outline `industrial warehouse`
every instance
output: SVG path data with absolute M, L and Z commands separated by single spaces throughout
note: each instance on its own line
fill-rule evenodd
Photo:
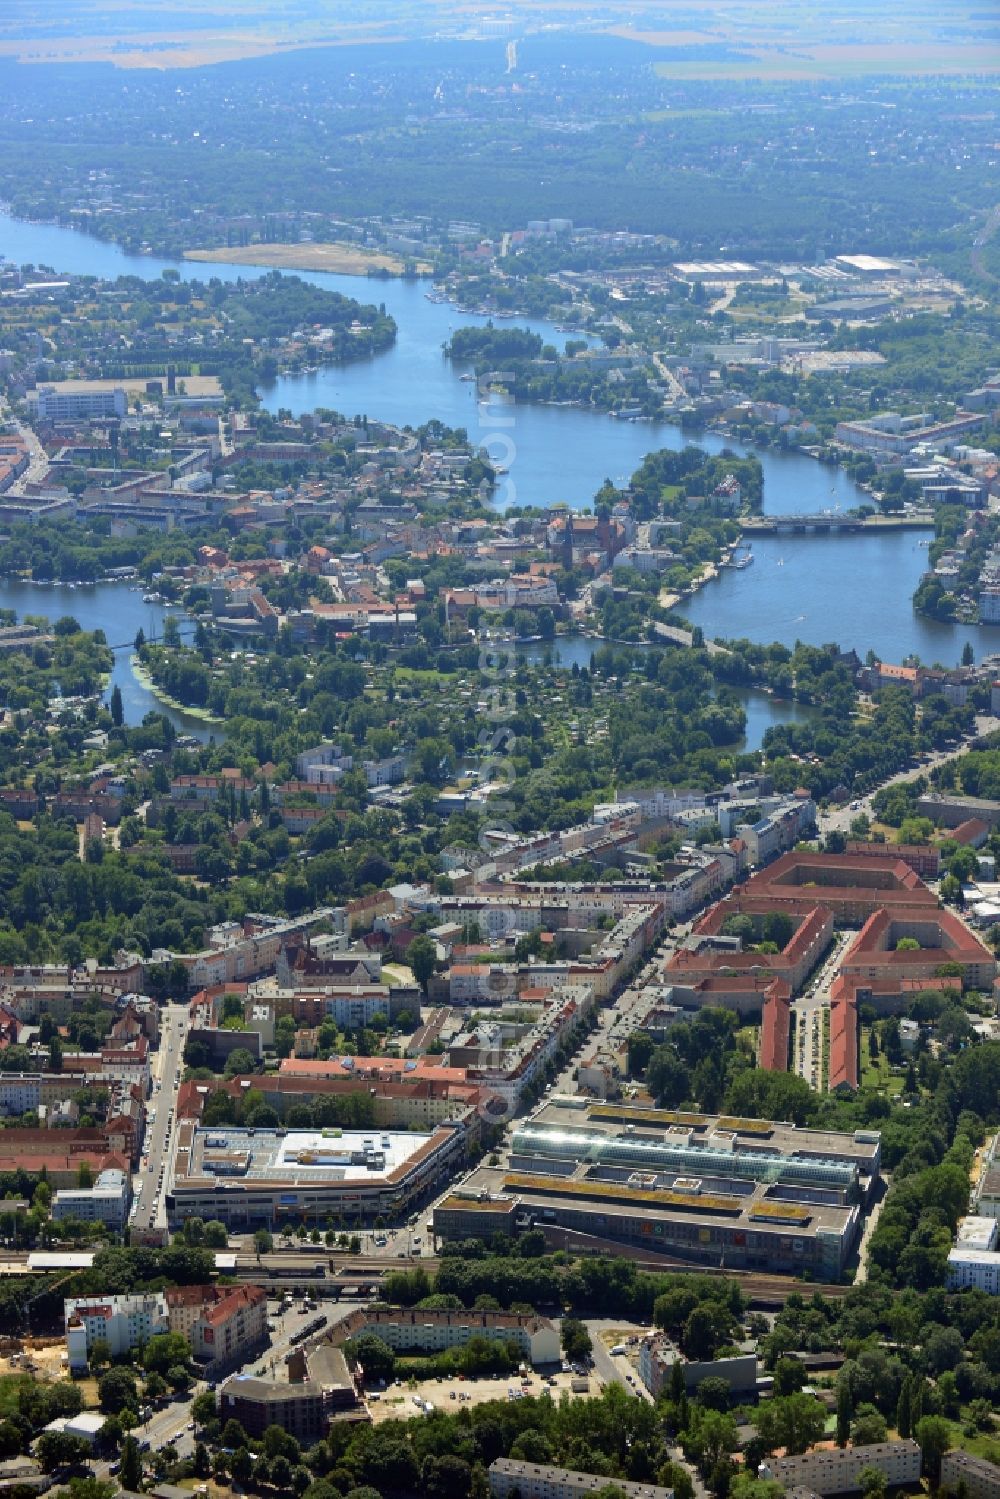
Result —
M 774 1123 L 594 1102 L 574 1097 L 548 1101 L 513 1133 L 508 1166 L 480 1168 L 434 1212 L 435 1233 L 446 1240 L 488 1236 L 498 1230 L 517 1232 L 533 1226 L 565 1230 L 567 1246 L 577 1237 L 636 1245 L 693 1263 L 838 1278 L 858 1242 L 865 1209 L 880 1179 L 880 1135 L 876 1132 L 834 1133 Z

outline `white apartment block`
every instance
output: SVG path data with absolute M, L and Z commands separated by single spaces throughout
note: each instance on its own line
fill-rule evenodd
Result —
M 579 1472 L 553 1466 L 501 1458 L 495 1460 L 488 1471 L 490 1490 L 493 1499 L 507 1499 L 514 1491 L 523 1499 L 579 1499 L 611 1484 L 625 1494 L 627 1499 L 673 1499 L 674 1490 L 655 1485 Z
M 816 1450 L 804 1455 L 774 1459 L 760 1469 L 760 1476 L 778 1481 L 787 1489 L 798 1487 L 807 1488 L 824 1497 L 859 1489 L 859 1473 L 868 1465 L 884 1473 L 889 1489 L 919 1482 L 921 1468 L 920 1446 L 912 1438 L 853 1447 Z
M 955 1290 L 974 1288 L 992 1295 L 1000 1295 L 1000 1252 L 956 1247 L 951 1250 L 948 1257 L 947 1278 L 948 1289 Z
M 946 1453 L 942 1459 L 940 1487 L 954 1493 L 962 1483 L 968 1499 L 1000 1499 L 1000 1466 L 983 1458 L 976 1457 L 957 1448 Z
M 526 1360 L 536 1366 L 557 1364 L 561 1358 L 559 1335 L 554 1325 L 546 1318 L 533 1314 L 463 1311 L 427 1311 L 394 1308 L 383 1310 L 374 1307 L 352 1314 L 343 1331 L 352 1338 L 371 1332 L 396 1350 L 420 1350 L 426 1352 L 438 1352 L 466 1344 L 473 1338 L 515 1343 Z
M 89 1350 L 96 1340 L 106 1340 L 113 1357 L 117 1357 L 148 1342 L 151 1337 L 169 1330 L 167 1305 L 162 1293 L 101 1297 L 70 1298 L 63 1301 L 67 1346 L 71 1372 L 87 1368 Z
M 123 1231 L 127 1220 L 131 1196 L 129 1179 L 126 1173 L 115 1168 L 108 1168 L 99 1173 L 93 1186 L 89 1188 L 61 1189 L 53 1196 L 51 1216 L 55 1222 L 70 1219 L 88 1222 L 102 1222 L 118 1232 Z
M 1000 1170 L 995 1167 L 991 1158 L 988 1167 L 984 1170 L 979 1191 L 975 1201 L 975 1210 L 978 1215 L 1000 1219 Z M 0 1083 L 0 1096 L 2 1096 L 2 1083 Z
M 127 396 L 123 388 L 97 390 L 59 391 L 52 386 L 39 386 L 36 393 L 28 397 L 29 406 L 33 407 L 39 421 L 68 421 L 93 418 L 123 418 L 127 413 Z

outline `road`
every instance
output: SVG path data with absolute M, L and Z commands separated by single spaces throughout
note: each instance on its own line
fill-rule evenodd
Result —
M 870 818 L 874 816 L 872 802 L 877 792 L 887 787 L 912 780 L 921 775 L 927 776 L 931 770 L 959 757 L 968 751 L 969 743 L 963 742 L 956 746 L 933 752 L 920 764 L 903 769 L 862 797 L 842 807 L 820 812 L 817 819 L 820 832 L 825 835 L 831 832 L 849 833 L 851 822 L 863 812 Z M 1000 730 L 1000 719 L 990 716 L 979 716 L 976 720 L 976 729 L 973 738 Z
M 132 1221 L 133 1228 L 147 1230 L 156 1226 L 166 1227 L 165 1193 L 170 1184 L 175 1140 L 173 1125 L 184 1048 L 189 1022 L 187 1010 L 183 1005 L 171 1004 L 163 1008 L 160 1044 L 154 1060 L 153 1077 L 153 1094 L 149 1106 L 150 1113 L 155 1113 L 151 1123 L 147 1120 L 144 1154 L 140 1169 L 134 1179 L 135 1205 Z
M 27 445 L 29 452 L 29 467 L 13 483 L 8 491 L 9 495 L 24 495 L 27 485 L 41 483 L 47 478 L 50 466 L 46 452 L 35 432 L 25 423 L 16 418 L 4 402 L 0 402 L 0 421 L 12 423 Z
M 819 968 L 809 979 L 805 990 L 793 999 L 791 1009 L 796 1022 L 792 1061 L 793 1070 L 820 1093 L 825 1086 L 823 1049 L 825 1016 L 830 1007 L 830 988 L 838 972 L 845 942 L 843 934 L 835 933 L 832 945 Z
M 670 393 L 667 403 L 669 405 L 687 402 L 689 398 L 687 393 L 665 361 L 664 356 L 660 353 L 654 353 L 652 357 L 657 371 Z

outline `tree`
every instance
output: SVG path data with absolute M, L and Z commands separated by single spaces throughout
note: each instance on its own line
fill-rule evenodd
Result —
M 469 1499 L 472 1471 L 470 1463 L 455 1455 L 445 1453 L 440 1455 L 430 1454 L 424 1459 L 421 1471 L 421 1490 L 432 1499 Z
M 226 1059 L 224 1071 L 226 1077 L 231 1078 L 243 1074 L 253 1073 L 257 1064 L 251 1052 L 247 1048 L 237 1047 L 232 1050 Z
M 851 1429 L 851 1441 L 854 1446 L 874 1444 L 884 1442 L 887 1436 L 887 1423 L 879 1411 L 872 1405 L 867 1403 L 858 1407 Z
M 225 1448 L 235 1450 L 247 1446 L 248 1440 L 247 1434 L 241 1423 L 234 1418 L 230 1418 L 222 1429 L 221 1438 L 221 1443 Z
M 191 1405 L 191 1414 L 195 1423 L 199 1425 L 206 1425 L 215 1420 L 217 1412 L 214 1394 L 210 1391 L 205 1391 L 194 1398 Z
M 231 1461 L 230 1470 L 234 1480 L 245 1486 L 251 1479 L 254 1467 L 253 1457 L 249 1449 L 244 1445 L 234 1451 Z
M 586 1325 L 576 1318 L 566 1317 L 562 1320 L 561 1333 L 561 1343 L 566 1358 L 572 1362 L 578 1362 L 590 1354 L 592 1347 L 592 1340 Z
M 395 1353 L 382 1339 L 371 1333 L 366 1333 L 357 1338 L 349 1340 L 345 1346 L 345 1351 L 350 1361 L 360 1364 L 367 1379 L 383 1380 L 388 1381 L 392 1376 L 395 1366 Z
M 284 1457 L 291 1465 L 300 1462 L 301 1452 L 296 1438 L 275 1423 L 266 1428 L 263 1437 L 263 1448 L 265 1455 L 269 1458 Z
M 708 1410 L 695 1404 L 691 1409 L 689 1426 L 681 1436 L 681 1441 L 686 1453 L 697 1465 L 705 1478 L 738 1447 L 738 1433 L 735 1418 L 731 1413 Z
M 254 1235 L 254 1245 L 257 1256 L 271 1253 L 273 1246 L 273 1239 L 271 1234 L 267 1229 L 261 1228 L 256 1231 Z
M 58 1431 L 43 1431 L 35 1445 L 35 1454 L 44 1472 L 51 1473 L 62 1467 L 68 1466 L 86 1459 L 90 1452 L 89 1444 L 83 1439 Z
M 884 1472 L 880 1469 L 872 1465 L 865 1465 L 861 1470 L 858 1476 L 858 1486 L 865 1499 L 882 1499 L 887 1490 L 887 1481 Z
M 949 1422 L 940 1416 L 929 1415 L 922 1417 L 916 1424 L 914 1435 L 921 1449 L 923 1474 L 930 1480 L 933 1487 L 937 1487 L 940 1476 L 941 1460 L 952 1444 L 952 1430 Z
M 214 1219 L 206 1223 L 204 1233 L 204 1243 L 206 1247 L 214 1249 L 225 1249 L 228 1244 L 228 1232 L 224 1224 L 220 1220 Z
M 702 1302 L 693 1309 L 686 1320 L 681 1337 L 681 1350 L 690 1361 L 702 1361 L 712 1359 L 718 1349 L 729 1336 L 732 1320 L 728 1309 L 717 1302 Z
M 116 683 L 112 689 L 110 700 L 110 712 L 114 726 L 120 728 L 124 722 L 124 710 L 121 689 Z
M 780 1357 L 775 1365 L 773 1373 L 774 1383 L 774 1394 L 784 1396 L 799 1392 L 806 1380 L 805 1367 L 800 1359 L 789 1357 Z
M 790 1454 L 802 1453 L 821 1438 L 825 1427 L 826 1413 L 821 1402 L 808 1395 L 799 1393 L 783 1397 L 775 1397 L 755 1413 L 754 1423 L 761 1438 L 769 1452 L 784 1446 Z
M 191 1357 L 190 1343 L 182 1334 L 176 1333 L 155 1334 L 146 1345 L 143 1355 L 143 1366 L 146 1371 L 166 1376 L 171 1366 L 178 1365 L 185 1366 Z
M 134 1492 L 142 1492 L 143 1470 L 142 1458 L 138 1442 L 131 1435 L 126 1437 L 122 1447 L 121 1456 L 120 1482 L 123 1489 Z
M 98 1395 L 101 1409 L 112 1414 L 118 1414 L 128 1407 L 137 1408 L 138 1402 L 136 1381 L 134 1375 L 126 1368 L 112 1368 L 102 1376 L 98 1384 Z
M 666 1045 L 654 1049 L 649 1057 L 646 1067 L 646 1084 L 658 1105 L 666 1107 L 673 1107 L 685 1101 L 691 1094 L 691 1082 L 689 1070 L 672 1046 Z
M 97 1337 L 88 1345 L 88 1362 L 92 1371 L 110 1363 L 112 1355 L 110 1344 L 105 1338 Z
M 269 1484 L 281 1492 L 286 1492 L 290 1489 L 292 1474 L 292 1465 L 286 1457 L 279 1455 L 270 1462 L 268 1473 Z
M 901 1438 L 908 1438 L 911 1434 L 911 1386 L 909 1376 L 903 1382 L 898 1399 L 896 1413 L 896 1427 Z
M 727 1410 L 730 1402 L 731 1388 L 728 1381 L 722 1377 L 711 1376 L 701 1380 L 697 1388 L 697 1400 L 700 1405 L 708 1409 L 723 1411 Z M 674 1368 L 678 1366 L 675 1360 Z
M 104 1482 L 96 1478 L 76 1476 L 70 1479 L 64 1492 L 68 1495 L 68 1499 L 113 1499 L 116 1492 L 116 1486 L 110 1482 Z
M 958 1328 L 934 1324 L 926 1329 L 923 1336 L 923 1354 L 926 1367 L 931 1374 L 938 1375 L 954 1369 L 964 1358 L 965 1342 Z
M 437 953 L 436 944 L 424 934 L 420 934 L 410 943 L 406 951 L 405 958 L 417 982 L 426 994 L 428 982 L 435 970 L 437 961 Z

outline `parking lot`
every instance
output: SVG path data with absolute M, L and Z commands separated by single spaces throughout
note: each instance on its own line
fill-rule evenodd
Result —
M 457 1411 L 464 1404 L 482 1404 L 490 1401 L 537 1396 L 545 1393 L 557 1400 L 564 1394 L 595 1395 L 600 1393 L 603 1382 L 595 1370 L 590 1370 L 587 1379 L 588 1390 L 573 1391 L 572 1384 L 576 1376 L 561 1372 L 543 1375 L 533 1371 L 528 1377 L 519 1375 L 491 1376 L 479 1379 L 448 1377 L 394 1384 L 386 1390 L 371 1390 L 368 1395 L 369 1408 L 374 1422 L 411 1419 L 427 1414 L 427 1401 L 436 1410 Z

